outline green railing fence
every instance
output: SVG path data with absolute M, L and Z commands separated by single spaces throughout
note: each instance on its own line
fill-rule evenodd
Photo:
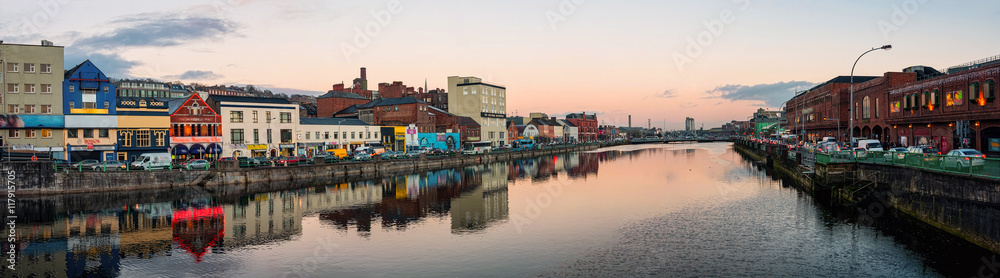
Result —
M 936 171 L 955 173 L 994 178 L 1000 178 L 1000 159 L 992 158 L 951 156 L 932 154 L 926 154 L 894 152 L 839 151 L 841 152 L 816 153 L 816 162 L 824 164 L 837 163 L 864 163 L 908 167 Z

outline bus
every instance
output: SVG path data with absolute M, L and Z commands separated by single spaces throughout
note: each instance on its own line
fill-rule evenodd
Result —
M 464 154 L 480 154 L 489 152 L 492 147 L 492 142 L 488 141 L 480 141 L 478 142 L 467 142 L 465 145 L 465 149 Z
M 530 139 L 519 139 L 511 142 L 511 147 L 514 149 L 532 149 L 534 145 L 534 141 Z

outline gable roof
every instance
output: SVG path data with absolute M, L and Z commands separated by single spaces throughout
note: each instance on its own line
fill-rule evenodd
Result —
M 369 100 L 369 98 L 367 98 L 358 94 L 352 92 L 334 91 L 332 90 L 327 92 L 327 93 L 320 96 L 316 97 L 317 99 L 324 98 L 345 98 L 350 99 Z
M 352 105 L 334 113 L 334 115 L 345 114 L 356 114 L 358 105 Z

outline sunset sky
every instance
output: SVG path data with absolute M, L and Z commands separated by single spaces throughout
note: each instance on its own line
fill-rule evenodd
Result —
M 645 125 L 650 118 L 655 126 L 683 130 L 684 117 L 692 117 L 707 129 L 732 120 L 744 120 L 759 107 L 777 108 L 797 90 L 805 89 L 839 75 L 849 75 L 854 60 L 865 51 L 888 43 L 894 49 L 867 54 L 859 63 L 855 75 L 878 75 L 917 64 L 941 69 L 1000 54 L 1000 36 L 995 35 L 1000 13 L 999 1 L 886 0 L 882 1 L 598 1 L 594 0 L 424 1 L 227 0 L 209 1 L 88 1 L 66 0 L 20 1 L 5 0 L 0 7 L 0 38 L 7 43 L 37 44 L 43 38 L 65 47 L 67 69 L 89 58 L 108 75 L 117 78 L 134 77 L 211 84 L 254 84 L 277 92 L 318 94 L 329 90 L 331 85 L 358 77 L 360 66 L 368 69 L 369 84 L 397 81 L 416 87 L 446 88 L 447 75 L 476 76 L 507 86 L 508 115 L 540 112 L 557 115 L 573 112 L 598 113 L 602 124 L 627 125 L 626 118 L 631 113 L 634 125 Z

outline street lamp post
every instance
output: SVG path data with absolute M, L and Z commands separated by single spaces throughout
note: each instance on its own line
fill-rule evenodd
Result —
M 884 46 L 872 49 L 865 52 L 858 57 L 852 67 L 850 79 L 850 85 L 849 108 L 849 123 L 850 135 L 849 140 L 853 141 L 853 119 L 855 116 L 853 95 L 854 91 L 854 85 L 853 80 L 854 74 L 854 70 L 858 61 L 866 54 L 873 51 L 878 50 L 889 50 L 893 47 L 890 45 L 884 45 Z

